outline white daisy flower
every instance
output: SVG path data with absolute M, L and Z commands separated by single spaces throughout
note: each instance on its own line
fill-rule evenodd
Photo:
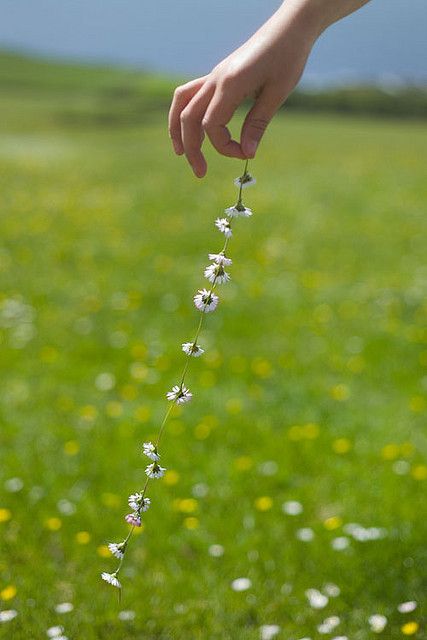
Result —
M 280 626 L 275 624 L 270 624 L 266 625 L 262 625 L 260 628 L 260 640 L 271 640 L 277 636 L 279 634 L 280 630 Z
M 150 498 L 144 497 L 142 493 L 137 493 L 130 495 L 128 499 L 128 503 L 131 509 L 132 509 L 136 512 L 143 512 L 147 511 L 150 506 L 151 502 Z
M 319 625 L 317 627 L 318 632 L 322 634 L 328 634 L 332 632 L 340 623 L 340 618 L 337 616 L 331 616 L 327 618 Z
M 305 591 L 305 594 L 308 600 L 311 607 L 315 609 L 321 609 L 325 607 L 329 602 L 329 598 L 316 589 L 310 588 Z
M 375 633 L 381 633 L 384 629 L 386 626 L 388 621 L 386 617 L 386 616 L 379 614 L 373 614 L 375 615 L 371 615 L 368 619 L 368 622 L 372 631 Z
M 408 601 L 402 603 L 397 606 L 398 611 L 401 613 L 408 613 L 414 611 L 417 607 L 417 602 L 415 601 Z
M 109 542 L 108 547 L 113 556 L 119 559 L 123 558 L 126 547 L 126 543 L 110 543 Z
M 314 533 L 312 529 L 308 527 L 304 527 L 306 528 L 301 528 L 297 530 L 295 535 L 300 541 L 307 542 L 311 542 L 314 538 Z
M 169 401 L 173 401 L 179 404 L 183 404 L 191 400 L 192 394 L 184 385 L 178 386 L 179 385 L 174 385 L 171 391 L 167 392 L 166 396 Z
M 147 497 L 145 497 L 141 500 L 140 507 L 140 511 L 142 512 L 146 512 L 150 507 L 151 503 L 151 499 Z
M 101 573 L 101 578 L 108 583 L 117 588 L 121 589 L 121 584 L 117 578 L 115 573 L 111 574 L 106 572 Z
M 74 608 L 73 604 L 69 602 L 62 602 L 64 603 L 60 603 L 55 606 L 55 611 L 60 614 L 63 614 L 71 612 Z
M 203 349 L 198 345 L 192 342 L 187 342 L 189 343 L 183 343 L 182 346 L 182 350 L 189 356 L 197 357 L 201 356 L 204 352 L 204 349 Z
M 253 213 L 251 209 L 246 207 L 243 204 L 239 203 L 233 206 L 232 206 L 225 209 L 225 214 L 231 218 L 236 217 L 248 217 L 252 216 L 252 212 Z
M 215 310 L 217 306 L 219 300 L 218 296 L 211 291 L 205 289 L 201 289 L 203 290 L 198 290 L 198 294 L 194 295 L 194 303 L 197 309 L 205 313 L 208 313 Z
M 224 548 L 222 545 L 218 544 L 211 544 L 208 550 L 210 556 L 215 557 L 220 557 L 224 555 Z
M 246 171 L 245 174 L 235 179 L 234 182 L 235 186 L 245 188 L 249 186 L 253 185 L 256 183 L 256 179 L 250 174 Z
M 209 259 L 215 262 L 224 266 L 230 266 L 232 263 L 232 259 L 228 258 L 225 254 L 221 252 L 220 254 L 210 253 L 208 255 Z
M 232 589 L 237 592 L 245 591 L 251 588 L 252 584 L 252 582 L 249 578 L 243 577 L 236 579 L 232 581 L 231 586 Z
M 131 621 L 135 619 L 136 615 L 135 611 L 131 610 L 123 610 L 118 613 L 118 616 L 119 620 L 124 621 Z
M 333 583 L 326 583 L 323 590 L 326 595 L 332 597 L 337 597 L 340 595 L 341 591 L 339 587 Z
M 144 444 L 143 442 L 143 453 L 149 458 L 154 461 L 158 461 L 160 458 L 160 454 L 158 454 L 157 448 L 153 443 L 149 442 L 145 442 Z
M 223 265 L 214 263 L 209 265 L 205 268 L 204 275 L 211 283 L 216 283 L 221 284 L 230 281 L 230 275 L 225 271 Z
M 159 478 L 163 477 L 164 473 L 166 470 L 166 468 L 162 467 L 156 463 L 151 463 L 146 467 L 145 471 L 146 475 L 150 478 Z
M 217 218 L 215 222 L 215 226 L 219 229 L 220 232 L 224 233 L 225 237 L 228 238 L 232 236 L 232 231 L 230 225 L 230 221 L 226 218 Z
M 62 635 L 64 631 L 64 627 L 57 625 L 58 626 L 53 626 L 47 629 L 46 633 L 49 638 L 57 638 Z
M 14 619 L 18 614 L 19 613 L 15 610 L 4 610 L 0 611 L 0 623 L 8 622 Z
M 287 515 L 296 516 L 302 513 L 303 511 L 303 505 L 298 501 L 294 500 L 290 500 L 288 501 L 287 501 L 282 504 L 282 508 L 283 512 L 287 514 Z

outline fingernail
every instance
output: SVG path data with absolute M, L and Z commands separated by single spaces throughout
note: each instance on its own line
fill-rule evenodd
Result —
M 182 155 L 183 153 L 183 147 L 177 142 L 173 140 L 172 142 L 175 154 L 178 155 Z
M 246 146 L 246 155 L 252 158 L 254 157 L 258 146 L 258 141 L 254 140 L 248 140 L 245 146 Z

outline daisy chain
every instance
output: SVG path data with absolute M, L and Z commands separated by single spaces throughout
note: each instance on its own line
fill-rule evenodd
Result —
M 121 591 L 122 586 L 118 578 L 130 539 L 136 528 L 142 526 L 141 515 L 150 508 L 151 500 L 146 495 L 147 486 L 150 480 L 163 477 L 167 469 L 159 464 L 160 457 L 159 446 L 160 440 L 169 417 L 174 409 L 174 405 L 181 405 L 190 401 L 193 397 L 191 392 L 185 385 L 186 374 L 191 360 L 200 356 L 204 353 L 204 349 L 199 346 L 198 341 L 206 314 L 215 310 L 219 302 L 219 298 L 214 291 L 215 287 L 220 284 L 227 283 L 230 279 L 230 274 L 224 269 L 232 265 L 232 259 L 226 255 L 229 241 L 232 236 L 232 224 L 239 218 L 249 218 L 253 211 L 242 203 L 242 189 L 255 183 L 255 179 L 247 171 L 248 161 L 246 161 L 243 174 L 233 181 L 238 188 L 238 195 L 236 204 L 224 210 L 226 217 L 215 219 L 215 225 L 225 237 L 222 249 L 216 253 L 209 253 L 208 257 L 211 262 L 204 270 L 204 275 L 210 283 L 210 289 L 202 288 L 193 297 L 194 305 L 200 313 L 198 325 L 193 341 L 182 343 L 181 347 L 186 357 L 180 382 L 165 394 L 170 404 L 165 413 L 155 441 L 144 442 L 142 446 L 142 454 L 151 461 L 145 468 L 146 480 L 141 490 L 131 494 L 128 498 L 128 504 L 132 512 L 123 517 L 130 527 L 128 533 L 124 540 L 119 543 L 109 543 L 108 548 L 111 553 L 119 562 L 118 566 L 113 573 L 102 572 L 101 579 Z

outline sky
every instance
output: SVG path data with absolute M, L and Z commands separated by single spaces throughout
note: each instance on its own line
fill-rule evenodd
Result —
M 241 43 L 279 6 L 281 0 L 158 0 L 149 2 L 145 0 L 1 0 L 0 47 L 50 56 L 136 66 L 150 70 L 191 77 L 204 74 Z M 372 0 L 367 5 L 351 16 L 329 28 L 315 45 L 303 78 L 306 84 L 331 84 L 339 82 L 376 81 L 392 84 L 401 80 L 427 83 L 427 0 Z

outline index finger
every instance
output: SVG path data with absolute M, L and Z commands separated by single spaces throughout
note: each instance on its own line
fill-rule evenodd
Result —
M 205 77 L 197 78 L 187 83 L 176 88 L 173 97 L 168 116 L 168 128 L 170 137 L 175 151 L 178 155 L 182 155 L 184 153 L 184 149 L 181 132 L 180 116 L 182 111 L 189 103 L 203 85 L 205 81 Z
M 227 126 L 234 114 L 241 101 L 236 98 L 232 99 L 223 89 L 217 88 L 215 93 L 206 111 L 202 124 L 212 144 L 217 151 L 223 155 L 241 159 L 245 159 L 241 146 L 236 140 L 233 140 L 230 132 Z

